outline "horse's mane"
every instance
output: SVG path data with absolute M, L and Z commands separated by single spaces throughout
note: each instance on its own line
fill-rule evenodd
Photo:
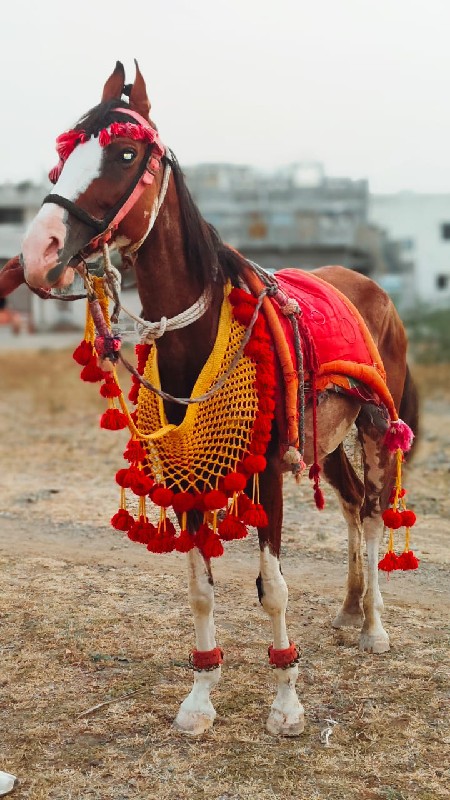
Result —
M 217 281 L 224 283 L 228 278 L 235 286 L 245 263 L 244 257 L 223 242 L 217 230 L 203 218 L 189 191 L 181 168 L 173 152 L 169 150 L 163 160 L 170 163 L 178 197 L 183 238 L 187 263 L 191 272 L 205 289 Z M 88 136 L 98 135 L 99 131 L 113 122 L 124 118 L 115 113 L 114 109 L 123 108 L 125 112 L 129 105 L 121 100 L 113 99 L 99 104 L 84 114 L 74 126 L 74 130 L 84 130 Z M 130 116 L 130 122 L 134 121 Z

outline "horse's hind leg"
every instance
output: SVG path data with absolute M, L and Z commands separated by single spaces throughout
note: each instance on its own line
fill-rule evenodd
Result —
M 364 421 L 359 427 L 359 435 L 363 450 L 365 481 L 365 500 L 362 515 L 364 534 L 366 542 L 368 570 L 366 591 L 364 596 L 363 605 L 365 617 L 360 636 L 359 645 L 361 650 L 376 653 L 382 653 L 389 650 L 389 638 L 381 623 L 381 613 L 383 609 L 383 602 L 379 586 L 379 573 L 378 569 L 379 553 L 379 544 L 383 534 L 383 525 L 381 514 L 387 504 L 394 472 L 394 458 L 383 445 L 384 432 L 380 432 L 374 425 Z
M 182 703 L 174 723 L 177 728 L 186 734 L 197 735 L 203 733 L 212 726 L 216 713 L 210 699 L 210 692 L 219 683 L 221 672 L 221 660 L 220 651 L 216 648 L 215 629 L 213 614 L 214 608 L 214 596 L 213 581 L 209 562 L 205 561 L 198 549 L 194 548 L 187 554 L 188 564 L 188 588 L 189 600 L 194 619 L 197 650 L 193 653 L 194 683 L 192 690 Z M 196 653 L 198 658 L 196 668 Z
M 361 520 L 361 509 L 364 498 L 364 485 L 357 475 L 345 453 L 342 443 L 335 451 L 326 457 L 323 468 L 326 479 L 335 490 L 345 519 L 348 527 L 348 568 L 347 589 L 345 598 L 341 608 L 331 625 L 336 628 L 353 626 L 358 628 L 363 624 L 364 616 L 362 605 L 364 590 L 364 574 L 362 558 L 362 540 L 363 528 Z
M 297 651 L 288 638 L 285 619 L 288 597 L 288 589 L 280 568 L 279 558 L 282 518 L 282 478 L 278 457 L 268 458 L 268 466 L 260 480 L 261 498 L 269 518 L 269 527 L 259 530 L 260 548 L 260 573 L 257 580 L 258 595 L 262 606 L 271 619 L 273 634 L 273 642 L 270 660 L 273 666 L 277 681 L 277 693 L 267 721 L 267 730 L 274 735 L 295 736 L 301 733 L 304 727 L 304 710 L 298 699 L 295 686 L 298 676 Z

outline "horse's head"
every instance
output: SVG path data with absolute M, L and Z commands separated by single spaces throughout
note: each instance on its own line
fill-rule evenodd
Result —
M 45 198 L 41 208 L 29 227 L 22 246 L 22 255 L 26 281 L 33 287 L 67 286 L 72 282 L 75 268 L 85 259 L 95 258 L 106 241 L 121 247 L 131 246 L 145 236 L 149 226 L 150 210 L 156 201 L 161 180 L 157 175 L 164 150 L 155 127 L 149 118 L 150 106 L 144 81 L 136 62 L 136 77 L 132 86 L 126 86 L 123 64 L 117 62 L 115 69 L 105 84 L 100 104 L 84 115 L 74 128 L 58 137 L 57 144 L 59 163 L 50 173 L 50 179 L 55 185 L 53 192 Z M 129 103 L 121 99 L 124 93 L 129 96 Z

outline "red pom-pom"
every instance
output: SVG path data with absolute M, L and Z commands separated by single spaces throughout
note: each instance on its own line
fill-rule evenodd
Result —
M 180 531 L 180 535 L 175 538 L 175 551 L 182 553 L 186 553 L 190 551 L 195 546 L 194 539 L 193 535 L 189 533 L 190 532 L 184 529 Z
M 131 439 L 128 443 L 126 448 L 123 454 L 124 458 L 131 463 L 137 463 L 143 461 L 146 457 L 146 453 L 140 441 L 133 439 Z
M 388 572 L 394 571 L 399 569 L 398 560 L 399 560 L 397 556 L 394 552 L 387 552 L 378 564 L 378 569 L 383 571 Z
M 146 475 L 144 471 L 139 469 L 132 465 L 128 470 L 128 487 L 138 496 L 144 497 L 150 493 L 154 485 L 154 481 Z
M 398 568 L 404 571 L 414 570 L 418 568 L 419 564 L 419 561 L 412 550 L 407 551 L 409 552 L 403 552 L 398 558 Z
M 230 492 L 241 491 L 245 488 L 247 482 L 247 478 L 242 474 L 235 472 L 233 472 L 223 477 L 223 487 L 226 492 Z
M 401 512 L 402 521 L 402 525 L 406 527 L 411 527 L 415 525 L 416 519 L 416 514 L 411 510 L 406 509 Z
M 259 528 L 264 528 L 268 526 L 268 518 L 266 513 L 262 505 L 258 503 L 254 504 L 245 511 L 242 516 L 242 521 L 247 525 Z
M 130 471 L 129 468 L 122 468 L 116 472 L 115 479 L 119 486 L 123 488 L 127 488 L 130 486 L 129 475 Z
M 120 388 L 116 382 L 112 377 L 108 377 L 105 381 L 100 388 L 100 394 L 105 398 L 110 398 L 119 397 L 122 393 Z
M 243 461 L 243 465 L 245 469 L 248 473 L 253 474 L 262 472 L 266 469 L 267 463 L 265 456 L 260 455 L 248 455 Z
M 217 490 L 213 490 L 203 494 L 203 503 L 205 510 L 217 510 L 227 505 L 228 499 L 225 493 L 221 491 Z
M 382 517 L 385 526 L 389 528 L 394 530 L 398 529 L 403 526 L 402 513 L 396 509 L 388 508 L 383 512 Z
M 74 351 L 72 355 L 73 359 L 81 366 L 86 366 L 90 361 L 93 356 L 93 345 L 85 340 L 82 340 L 81 342 Z
M 102 415 L 100 419 L 100 427 L 105 429 L 112 430 L 117 430 L 124 429 L 128 424 L 126 416 L 118 409 L 114 408 L 110 408 L 105 411 Z
M 105 372 L 98 366 L 97 359 L 96 355 L 91 355 L 89 362 L 84 366 L 80 374 L 81 379 L 87 382 L 99 382 L 105 378 Z
M 163 508 L 167 508 L 173 503 L 174 494 L 172 490 L 165 487 L 160 486 L 155 488 L 152 492 L 151 498 L 154 503 L 159 506 Z
M 138 521 L 136 521 L 128 531 L 128 536 L 132 541 L 147 545 L 148 543 L 153 537 L 155 535 L 156 529 L 154 525 L 148 521 L 146 517 L 140 516 Z
M 180 492 L 174 495 L 172 503 L 173 510 L 178 514 L 191 511 L 194 507 L 196 502 L 194 495 L 188 492 Z
M 125 509 L 120 509 L 111 519 L 111 525 L 116 529 L 120 531 L 127 531 L 131 528 L 135 521 L 132 515 Z
M 248 534 L 248 530 L 243 522 L 232 515 L 228 515 L 218 524 L 218 532 L 221 539 L 227 541 L 245 538 Z

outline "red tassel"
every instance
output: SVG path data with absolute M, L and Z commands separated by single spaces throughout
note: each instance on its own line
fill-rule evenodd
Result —
M 124 429 L 128 425 L 127 417 L 118 409 L 114 408 L 110 408 L 105 411 L 102 415 L 100 419 L 100 427 L 105 429 L 112 430 L 117 430 Z
M 128 531 L 128 537 L 133 541 L 143 544 L 147 544 L 150 539 L 154 536 L 156 529 L 152 523 L 149 523 L 146 517 L 140 516 L 138 521 L 135 522 Z
M 136 380 L 138 379 L 133 378 L 133 380 L 132 385 L 128 394 L 128 399 L 134 404 L 138 403 L 138 398 L 140 386 L 140 383 Z
M 83 339 L 74 351 L 72 355 L 73 359 L 81 366 L 86 366 L 89 362 L 93 355 L 93 347 L 91 343 Z
M 229 294 L 228 298 L 230 303 L 234 306 L 241 303 L 244 303 L 256 306 L 256 300 L 253 295 L 243 289 L 236 287 L 234 287 Z
M 221 539 L 225 541 L 229 541 L 237 539 L 243 539 L 249 534 L 245 524 L 234 516 L 229 514 L 218 524 L 218 532 Z
M 314 489 L 314 498 L 317 509 L 322 511 L 325 506 L 325 499 L 322 490 L 317 486 L 318 487 Z
M 175 551 L 182 553 L 186 553 L 193 549 L 195 545 L 193 535 L 189 533 L 189 531 L 185 529 L 180 531 L 180 535 L 175 538 Z
M 162 554 L 172 552 L 175 548 L 175 528 L 172 522 L 164 517 L 154 530 L 154 534 L 147 544 L 147 548 L 150 552 Z
M 125 509 L 120 509 L 111 519 L 111 524 L 116 530 L 123 531 L 127 531 L 131 528 L 135 521 L 132 515 Z
M 419 561 L 412 550 L 408 550 L 407 553 L 405 550 L 398 558 L 398 569 L 405 571 L 413 570 L 417 569 L 419 565 Z
M 397 556 L 394 552 L 387 552 L 383 558 L 378 564 L 378 569 L 387 572 L 398 570 L 400 568 L 398 562 L 399 560 Z
M 247 525 L 259 528 L 264 528 L 268 526 L 268 518 L 266 513 L 262 505 L 258 503 L 255 503 L 243 513 L 242 517 L 242 521 Z
M 85 365 L 80 374 L 81 379 L 87 382 L 99 382 L 105 378 L 105 374 L 103 370 L 99 367 L 97 361 L 97 357 L 91 355 L 89 362 Z

